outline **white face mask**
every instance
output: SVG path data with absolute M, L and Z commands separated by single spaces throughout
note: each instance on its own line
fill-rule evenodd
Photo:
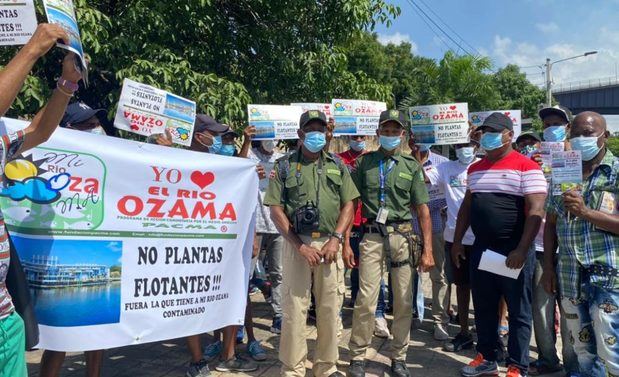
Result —
M 261 147 L 267 152 L 271 153 L 275 148 L 275 144 L 274 140 L 262 140 L 261 143 Z
M 97 127 L 90 129 L 85 132 L 88 132 L 93 134 L 102 135 L 107 135 L 105 131 L 102 126 L 97 126 Z

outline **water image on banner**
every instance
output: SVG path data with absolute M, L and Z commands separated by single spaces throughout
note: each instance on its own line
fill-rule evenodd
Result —
M 31 238 L 13 235 L 12 239 L 18 252 L 28 281 L 30 285 L 35 304 L 35 313 L 40 324 L 49 326 L 68 327 L 118 323 L 120 319 L 120 283 L 122 271 L 122 241 L 51 240 Z

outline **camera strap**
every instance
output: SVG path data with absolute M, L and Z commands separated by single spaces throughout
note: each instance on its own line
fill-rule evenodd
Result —
M 316 184 L 316 208 L 319 208 L 319 204 L 320 184 L 321 176 L 323 172 L 323 163 L 322 156 L 319 156 L 318 160 L 317 173 L 318 176 Z M 297 185 L 300 185 L 299 179 L 301 176 L 301 153 L 299 153 L 297 159 L 295 176 L 297 180 Z

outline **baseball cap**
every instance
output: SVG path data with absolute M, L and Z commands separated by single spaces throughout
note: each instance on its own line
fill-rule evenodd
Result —
M 542 142 L 541 137 L 538 132 L 532 131 L 525 131 L 520 134 L 516 140 L 516 143 L 520 141 L 522 138 L 526 137 L 530 137 L 534 139 L 539 142 Z
M 232 135 L 236 138 L 240 137 L 239 136 L 239 134 L 231 128 L 228 126 L 229 127 L 228 130 L 221 135 L 223 137 L 228 135 Z
M 402 128 L 406 127 L 407 122 L 406 115 L 402 111 L 396 110 L 386 110 L 381 113 L 379 119 L 379 125 L 382 125 L 387 122 L 392 121 L 397 122 Z
M 73 124 L 77 124 L 85 121 L 95 116 L 101 116 L 105 117 L 108 112 L 104 109 L 94 109 L 82 102 L 74 102 L 68 106 L 62 119 L 60 122 L 60 127 L 67 127 Z
M 567 123 L 571 122 L 572 115 L 571 111 L 567 108 L 559 105 L 554 105 L 556 106 L 542 108 L 539 112 L 539 116 L 542 120 L 546 117 L 552 115 L 556 115 L 560 117 Z
M 205 114 L 197 114 L 196 117 L 194 131 L 199 132 L 210 131 L 218 134 L 223 133 L 229 130 L 229 126 L 221 124 L 211 117 Z
M 483 131 L 484 128 L 489 128 L 495 131 L 500 132 L 504 130 L 513 130 L 513 123 L 511 118 L 500 112 L 494 112 L 485 119 L 483 123 L 478 129 L 480 129 Z
M 300 118 L 300 127 L 301 129 L 307 124 L 311 121 L 316 120 L 317 120 L 323 123 L 326 128 L 327 126 L 327 120 L 326 115 L 322 112 L 318 110 L 310 110 L 303 113 Z

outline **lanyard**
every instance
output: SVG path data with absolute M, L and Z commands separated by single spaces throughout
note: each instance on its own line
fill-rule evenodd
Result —
M 384 164 L 384 160 L 380 160 L 379 165 L 379 176 L 380 190 L 380 194 L 379 198 L 381 207 L 385 207 L 386 202 L 385 197 L 385 188 L 386 180 L 389 174 L 392 170 L 394 166 L 394 161 L 391 159 L 386 172 L 385 173 Z

